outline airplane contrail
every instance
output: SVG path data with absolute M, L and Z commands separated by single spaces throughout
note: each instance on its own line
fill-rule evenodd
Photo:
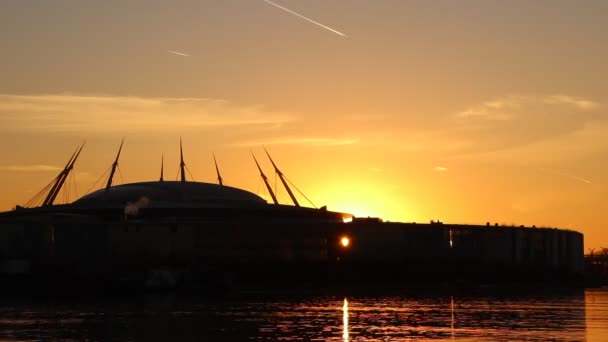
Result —
M 187 57 L 191 56 L 190 55 L 176 51 L 170 50 L 168 50 L 168 52 L 176 55 Z
M 577 180 L 588 184 L 592 184 L 592 182 L 588 180 L 578 176 L 573 175 L 560 172 L 554 172 L 555 174 L 570 178 L 574 180 Z
M 264 0 L 265 2 L 285 11 L 301 18 L 323 28 L 341 36 L 346 37 L 347 37 L 347 35 L 343 33 L 329 27 L 311 19 L 304 16 L 293 11 L 289 9 L 279 5 L 269 0 Z
M 567 173 L 562 172 L 543 168 L 538 168 L 539 170 L 550 173 L 560 176 L 572 179 L 572 180 L 576 180 L 581 182 L 589 184 L 593 184 L 592 182 L 584 178 L 574 175 Z

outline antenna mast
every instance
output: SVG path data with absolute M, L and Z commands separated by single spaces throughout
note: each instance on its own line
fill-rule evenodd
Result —
M 216 159 L 215 154 L 213 154 L 214 161 L 217 175 L 218 178 L 217 178 L 219 185 L 223 186 L 223 180 L 220 174 Z
M 79 148 L 77 148 L 72 155 L 68 161 L 64 168 L 57 176 L 53 185 L 49 191 L 42 204 L 42 206 L 46 206 L 50 199 L 52 195 L 56 190 L 58 185 L 59 185 L 61 179 L 66 171 L 68 170 L 69 166 L 77 153 Z
M 161 155 L 161 165 L 160 176 L 160 180 L 158 181 L 162 182 L 164 181 L 163 177 L 164 161 L 164 155 Z
M 81 151 L 84 146 L 84 142 L 76 151 L 72 156 L 63 171 L 59 175 L 56 182 L 43 202 L 42 206 L 47 206 L 52 205 L 63 185 L 65 181 L 73 167 Z
M 181 178 L 181 182 L 186 182 L 185 171 L 185 165 L 183 157 L 182 140 L 180 136 L 180 166 Z
M 251 152 L 254 160 L 256 164 L 262 178 L 273 200 L 274 204 L 278 204 L 277 198 L 276 197 L 270 185 L 266 176 L 263 172 L 253 152 Z
M 285 179 L 283 174 L 278 168 L 270 156 L 267 150 L 264 147 L 264 151 L 265 151 L 273 166 L 282 183 L 286 189 L 291 199 L 296 207 L 300 207 L 299 203 L 298 202 L 293 193 L 289 187 Z
M 111 171 L 107 181 L 105 190 L 105 194 L 107 194 L 109 190 L 112 185 L 113 177 L 115 173 L 116 169 L 118 165 L 118 162 L 121 152 L 124 142 L 124 138 L 123 138 L 114 162 L 113 162 Z

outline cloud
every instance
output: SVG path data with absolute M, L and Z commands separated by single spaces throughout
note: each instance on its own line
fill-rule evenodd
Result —
M 439 166 L 435 166 L 433 170 L 437 172 L 438 172 L 442 173 L 447 171 L 448 169 L 445 167 Z
M 23 172 L 43 172 L 58 171 L 63 169 L 57 166 L 51 165 L 37 164 L 35 165 L 8 165 L 0 166 L 0 171 Z
M 565 95 L 527 96 L 519 96 L 511 95 L 490 100 L 468 108 L 455 114 L 457 118 L 482 118 L 488 120 L 496 120 L 500 121 L 513 119 L 528 111 L 541 109 L 546 110 L 556 110 L 556 108 L 547 108 L 550 107 L 566 107 L 566 110 L 571 109 L 582 111 L 587 111 L 596 109 L 600 107 L 599 103 L 580 97 Z
M 292 120 L 292 116 L 287 114 L 268 112 L 257 106 L 244 107 L 235 105 L 223 100 L 200 98 L 178 98 L 114 96 L 62 95 L 6 95 L 0 95 L 0 131 L 68 132 L 88 133 L 127 132 L 156 132 L 179 131 L 208 128 L 244 126 L 278 127 Z
M 460 142 L 469 141 L 465 148 L 456 151 L 456 155 L 465 156 L 467 155 L 507 150 L 568 136 L 587 127 L 608 119 L 600 109 L 601 103 L 587 98 L 562 94 L 541 96 L 525 95 L 515 95 L 499 97 L 485 101 L 454 114 L 449 118 L 450 128 L 440 133 L 444 138 Z
M 547 96 L 541 99 L 546 103 L 549 104 L 559 105 L 557 104 L 565 104 L 574 106 L 582 110 L 591 110 L 595 109 L 599 107 L 599 103 L 589 100 L 582 98 L 564 95 L 550 95 L 552 96 Z
M 320 146 L 332 146 L 351 145 L 359 143 L 359 139 L 347 138 L 338 138 L 316 137 L 299 137 L 296 136 L 292 137 L 282 137 L 247 141 L 236 143 L 235 146 L 245 146 L 247 147 L 263 145 L 297 145 Z

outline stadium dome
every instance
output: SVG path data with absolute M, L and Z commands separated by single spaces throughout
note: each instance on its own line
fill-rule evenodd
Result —
M 102 189 L 84 196 L 73 203 L 77 205 L 96 206 L 123 206 L 128 203 L 132 203 L 144 199 L 148 202 L 150 207 L 247 207 L 258 206 L 268 204 L 265 200 L 256 194 L 240 189 L 216 184 L 197 182 L 161 181 L 157 182 L 147 182 L 131 183 L 112 187 L 107 191 Z

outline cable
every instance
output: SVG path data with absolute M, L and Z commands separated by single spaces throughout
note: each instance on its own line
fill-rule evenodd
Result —
M 124 178 L 123 178 L 121 169 L 119 164 L 117 164 L 117 167 L 121 183 L 121 184 L 125 184 Z
M 71 180 L 72 172 L 69 172 L 71 173 L 67 176 L 68 178 L 66 183 L 65 181 L 65 185 L 62 190 L 63 192 L 63 203 L 66 204 L 68 203 L 69 197 L 70 184 Z
M 58 176 L 57 176 L 39 192 L 32 197 L 29 201 L 24 204 L 24 207 L 29 208 L 29 207 L 38 206 L 41 204 L 43 196 L 47 194 L 50 189 L 58 179 Z M 34 205 L 37 204 L 39 205 Z
M 73 178 L 74 184 L 74 186 L 76 198 L 80 198 L 77 185 L 75 173 Z
M 284 176 L 287 181 L 305 198 L 314 208 L 318 208 L 301 190 L 292 182 L 285 176 Z
M 188 174 L 189 175 L 190 175 L 192 181 L 196 181 L 195 180 L 187 165 L 184 164 L 186 170 Z
M 95 183 L 93 183 L 91 187 L 87 190 L 86 194 L 90 193 L 93 188 L 99 183 L 101 179 L 105 178 L 104 176 L 109 173 L 109 172 L 111 168 L 110 166 L 97 180 Z

